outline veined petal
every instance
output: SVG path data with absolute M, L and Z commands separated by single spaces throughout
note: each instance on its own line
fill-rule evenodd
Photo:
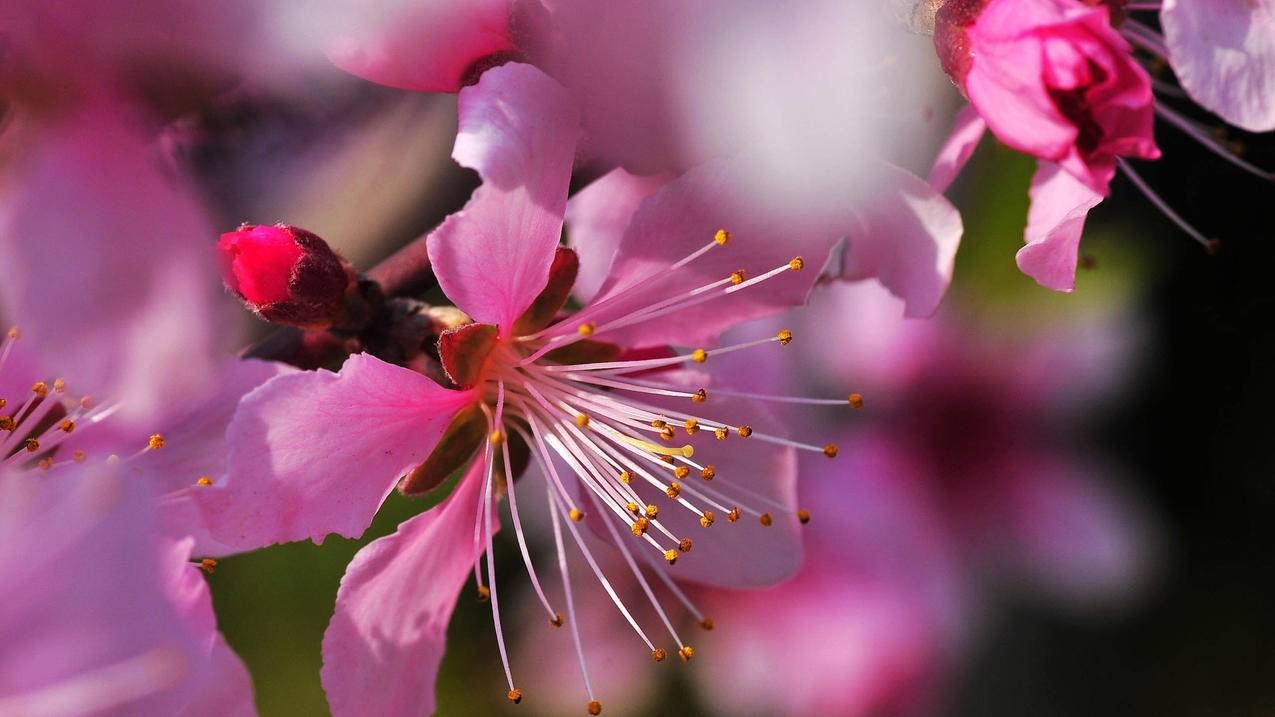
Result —
M 306 538 L 319 542 L 331 531 L 352 538 L 361 535 L 395 482 L 428 456 L 457 411 L 475 398 L 472 392 L 447 390 L 422 375 L 363 354 L 351 355 L 338 374 L 323 370 L 278 376 L 243 398 L 226 433 L 229 444 L 228 473 L 224 485 L 211 486 L 196 493 L 213 539 L 242 550 Z
M 1195 100 L 1234 125 L 1253 132 L 1275 130 L 1275 0 L 1165 0 L 1160 15 L 1172 67 L 1182 85 Z
M 616 253 L 633 216 L 640 204 L 671 179 L 671 175 L 638 176 L 617 167 L 572 196 L 567 204 L 566 217 L 569 244 L 576 250 L 580 260 L 580 268 L 573 294 L 579 301 L 586 302 L 592 299 L 607 277 Z
M 450 216 L 428 239 L 428 253 L 439 282 L 449 299 L 477 321 L 496 324 L 506 336 L 516 320 L 543 289 L 560 238 L 568 186 L 579 133 L 579 117 L 566 92 L 556 82 L 532 66 L 514 63 L 487 71 L 477 85 L 461 91 L 459 99 L 459 130 L 452 157 L 461 165 L 477 170 L 483 181 L 463 210 Z
M 966 105 L 957 114 L 950 134 L 938 153 L 927 180 L 937 193 L 944 193 L 960 173 L 974 152 L 987 129 L 987 123 L 972 105 Z
M 446 643 L 446 630 L 459 590 L 485 545 L 472 540 L 487 467 L 483 461 L 475 461 L 446 502 L 401 524 L 395 533 L 377 540 L 360 550 L 348 567 L 337 596 L 335 612 L 323 639 L 322 681 L 334 717 L 369 715 L 428 715 L 435 711 L 434 683 Z
M 1072 291 L 1074 286 L 1079 243 L 1088 211 L 1103 200 L 1101 196 L 1056 163 L 1040 161 L 1030 189 L 1031 200 L 1025 237 L 1027 244 L 1017 253 L 1016 260 L 1020 269 L 1043 286 L 1060 291 Z

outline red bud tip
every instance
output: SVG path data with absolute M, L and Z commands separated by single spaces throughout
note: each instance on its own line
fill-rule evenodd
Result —
M 244 224 L 239 230 L 222 234 L 217 245 L 226 286 L 246 302 L 249 308 L 269 322 L 305 326 L 329 324 L 341 311 L 346 290 L 355 280 L 354 274 L 323 239 L 306 230 L 281 224 L 272 226 Z

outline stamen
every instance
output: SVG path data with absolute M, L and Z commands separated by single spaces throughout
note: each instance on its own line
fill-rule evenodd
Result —
M 1122 171 L 1157 209 L 1180 228 L 1185 233 L 1211 252 L 1215 250 L 1218 243 L 1217 240 L 1207 238 L 1181 217 L 1148 185 L 1126 160 L 1117 156 L 1117 161 Z
M 213 482 L 211 478 L 205 475 L 206 476 L 200 476 L 195 483 L 199 486 L 204 487 L 212 486 Z
M 1154 106 L 1157 115 L 1190 136 L 1206 148 L 1221 158 L 1246 172 L 1264 180 L 1271 181 L 1275 178 L 1271 173 L 1244 160 L 1234 148 L 1228 148 L 1199 128 L 1190 120 L 1162 103 L 1156 102 Z

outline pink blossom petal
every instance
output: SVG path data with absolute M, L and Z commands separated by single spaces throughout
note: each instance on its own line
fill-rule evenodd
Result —
M 162 170 L 153 147 L 130 129 L 121 107 L 105 104 L 89 108 L 57 125 L 27 154 L 19 155 L 0 189 L 0 295 L 8 321 L 21 325 L 26 340 L 39 349 L 41 369 L 66 379 L 71 392 L 122 403 L 114 421 L 136 422 L 170 406 L 174 396 L 207 389 L 216 375 L 212 359 L 221 343 L 235 339 L 224 311 L 229 311 L 215 261 L 209 261 L 213 232 L 191 189 Z
M 514 53 L 517 49 L 511 28 L 510 0 L 428 0 L 424 2 L 381 2 L 349 4 L 350 12 L 331 18 L 335 25 L 339 18 L 341 32 L 328 43 L 326 53 L 334 64 L 353 75 L 388 86 L 426 92 L 457 92 L 469 78 L 476 65 L 486 58 Z
M 904 299 L 906 317 L 927 317 L 936 310 L 950 282 L 955 256 L 963 231 L 961 217 L 956 208 L 933 187 L 911 173 L 891 165 L 881 164 L 878 170 L 877 183 L 872 192 L 855 203 L 857 225 L 847 226 L 849 246 L 843 257 L 841 278 L 854 280 L 874 277 L 893 294 Z
M 593 182 L 572 196 L 567 204 L 566 217 L 569 244 L 576 250 L 580 260 L 580 269 L 573 292 L 576 298 L 586 303 L 593 298 L 609 273 L 616 252 L 636 210 L 645 199 L 653 194 L 672 177 L 665 175 L 638 176 L 618 168 Z
M 1102 201 L 1103 197 L 1055 163 L 1041 161 L 1033 179 L 1030 193 L 1031 201 L 1026 232 L 1026 246 L 1020 249 L 1016 257 L 1019 268 L 1043 286 L 1060 291 L 1073 291 L 1079 243 L 1088 211 Z
M 1275 130 L 1275 0 L 1165 0 L 1160 15 L 1172 66 L 1181 84 L 1195 100 L 1236 126 L 1255 132 Z
M 625 328 L 599 333 L 598 339 L 630 346 L 709 343 L 726 327 L 803 302 L 839 235 L 814 216 L 804 217 L 770 209 L 740 190 L 737 164 L 715 161 L 694 168 L 641 203 L 618 248 L 609 275 L 594 300 L 592 318 L 600 327 L 609 321 L 620 320 L 653 303 L 729 277 L 733 271 L 742 269 L 752 277 L 788 263 L 795 256 L 802 256 L 807 265 L 802 272 L 787 272 L 758 285 Z M 727 229 L 733 237 L 728 245 L 715 248 L 678 271 L 670 272 L 668 267 L 711 242 L 719 229 Z M 639 284 L 642 288 L 618 299 L 610 299 Z M 574 331 L 575 323 L 559 324 L 558 331 Z
M 463 210 L 450 216 L 428 239 L 428 253 L 440 284 L 448 298 L 477 321 L 496 324 L 506 333 L 546 285 L 548 274 L 560 236 L 570 175 L 579 133 L 577 115 L 565 90 L 533 66 L 513 63 L 487 71 L 478 85 L 462 90 L 459 99 L 459 130 L 452 157 L 462 165 L 477 170 L 483 181 Z
M 958 113 L 954 121 L 952 130 L 944 144 L 938 153 L 927 180 L 937 192 L 944 193 L 960 173 L 973 154 L 986 131 L 987 125 L 973 105 L 966 105 Z
M 451 496 L 444 503 L 399 525 L 397 532 L 372 542 L 358 553 L 348 567 L 337 596 L 335 613 L 324 637 L 322 679 L 334 717 L 370 715 L 429 715 L 435 711 L 434 684 L 446 641 L 446 630 L 459 590 L 485 545 L 475 546 L 473 535 L 483 488 L 486 464 L 475 460 Z
M 352 538 L 361 535 L 395 482 L 428 456 L 456 412 L 475 398 L 472 392 L 447 390 L 422 375 L 363 354 L 351 355 L 338 374 L 323 370 L 277 376 L 243 398 L 226 433 L 230 447 L 226 482 L 195 492 L 213 538 L 226 545 L 244 549 L 308 538 L 320 543 L 330 531 Z

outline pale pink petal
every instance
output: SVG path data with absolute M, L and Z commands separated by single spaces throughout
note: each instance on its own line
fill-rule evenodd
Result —
M 878 169 L 877 183 L 871 193 L 859 199 L 853 207 L 858 223 L 847 227 L 848 247 L 843 256 L 840 277 L 851 280 L 875 278 L 892 293 L 904 300 L 906 317 L 927 317 L 936 310 L 950 282 L 955 256 L 963 231 L 962 219 L 957 209 L 934 188 L 911 173 L 891 165 L 881 164 Z
M 164 592 L 177 610 L 200 649 L 202 660 L 185 691 L 189 698 L 179 714 L 188 717 L 211 715 L 231 717 L 247 717 L 256 714 L 251 679 L 245 666 L 218 631 L 209 588 L 200 567 L 190 562 L 194 541 L 188 538 L 174 542 L 166 549 L 162 575 Z
M 345 71 L 368 80 L 393 87 L 426 92 L 456 92 L 477 72 L 479 63 L 488 58 L 511 55 L 517 50 L 511 26 L 511 0 L 430 0 L 411 2 L 381 0 L 368 3 L 347 3 L 344 11 L 328 19 L 334 25 L 339 24 L 339 31 L 327 44 L 326 53 L 333 63 Z
M 243 398 L 228 429 L 228 476 L 217 485 L 195 492 L 213 538 L 228 546 L 244 549 L 308 538 L 320 543 L 331 531 L 350 538 L 359 537 L 396 481 L 429 455 L 457 410 L 474 400 L 473 392 L 447 390 L 422 375 L 361 353 L 349 357 L 338 374 L 323 370 L 277 376 Z
M 532 66 L 513 63 L 487 71 L 478 85 L 464 89 L 459 96 L 459 128 L 453 156 L 460 164 L 478 171 L 484 181 L 463 209 L 450 217 L 428 237 L 428 252 L 438 280 L 448 298 L 477 321 L 496 324 L 505 333 L 546 285 L 549 267 L 559 243 L 570 175 L 578 137 L 578 117 L 567 94 L 557 83 Z
M 105 104 L 91 107 L 51 127 L 29 154 L 18 154 L 0 188 L 0 295 L 9 321 L 20 325 L 26 338 L 40 353 L 39 366 L 51 374 L 66 378 L 71 393 L 93 395 L 103 402 L 120 401 L 115 421 L 135 422 L 169 406 L 175 396 L 204 391 L 215 377 L 214 358 L 219 348 L 235 339 L 215 261 L 209 261 L 210 242 L 216 236 L 192 189 L 161 168 L 154 146 L 133 132 L 120 106 Z
M 1232 124 L 1253 132 L 1275 130 L 1275 0 L 1165 0 L 1160 15 L 1172 66 L 1181 84 L 1195 100 Z
M 637 176 L 618 167 L 573 195 L 568 202 L 565 216 L 570 246 L 576 250 L 580 260 L 580 267 L 573 294 L 579 300 L 586 303 L 593 298 L 607 277 L 617 250 L 635 212 L 640 204 L 672 178 L 667 175 Z
M 483 489 L 486 464 L 475 460 L 451 496 L 444 503 L 401 524 L 395 533 L 372 542 L 358 553 L 348 567 L 337 596 L 335 612 L 323 639 L 322 681 L 334 717 L 370 715 L 431 715 L 435 708 L 434 684 L 445 647 L 447 626 L 460 589 L 485 545 L 475 546 L 474 531 Z
M 176 714 L 188 697 L 182 692 L 201 665 L 200 647 L 164 591 L 161 569 L 163 554 L 143 485 L 124 472 L 95 467 L 83 472 L 64 469 L 34 481 L 31 473 L 0 471 L 0 645 L 0 713 L 8 715 Z
M 806 267 L 801 272 L 786 272 L 759 285 L 624 328 L 599 333 L 597 338 L 629 346 L 709 343 L 726 327 L 803 302 L 841 233 L 827 226 L 821 217 L 779 210 L 761 204 L 740 188 L 737 163 L 713 161 L 692 169 L 642 202 L 620 244 L 607 279 L 593 301 L 591 319 L 601 327 L 609 321 L 620 320 L 653 303 L 729 277 L 733 271 L 742 269 L 752 277 L 788 263 L 794 256 L 802 255 Z M 727 229 L 733 237 L 727 246 L 718 247 L 673 273 L 669 266 L 710 243 L 719 229 Z M 573 332 L 578 321 L 560 324 L 556 331 Z M 643 287 L 618 299 L 612 298 L 639 284 Z
M 1016 260 L 1020 269 L 1043 286 L 1060 291 L 1072 291 L 1074 286 L 1079 244 L 1088 211 L 1101 202 L 1103 197 L 1055 163 L 1041 161 L 1032 182 L 1030 194 L 1031 200 L 1025 237 L 1027 244 L 1017 252 Z
M 938 153 L 927 179 L 930 185 L 939 193 L 944 193 L 960 173 L 974 152 L 987 129 L 987 125 L 973 105 L 966 105 L 958 113 L 954 121 L 952 130 L 944 144 Z

